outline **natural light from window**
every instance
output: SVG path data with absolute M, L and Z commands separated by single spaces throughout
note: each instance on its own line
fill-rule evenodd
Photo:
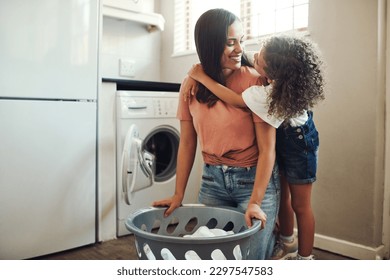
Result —
M 213 8 L 224 8 L 238 15 L 242 20 L 247 40 L 254 39 L 267 35 L 282 32 L 293 31 L 303 31 L 307 30 L 308 22 L 308 12 L 309 0 L 213 0 L 208 0 L 204 1 L 194 0 L 175 0 L 174 49 L 174 55 L 182 55 L 195 52 L 195 47 L 193 33 L 194 27 L 197 20 L 203 12 Z

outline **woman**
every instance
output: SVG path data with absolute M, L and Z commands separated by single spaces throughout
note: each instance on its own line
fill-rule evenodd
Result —
M 154 202 L 153 206 L 167 206 L 166 215 L 170 215 L 174 210 L 181 205 L 194 160 L 198 137 L 200 142 L 204 164 L 201 187 L 199 195 L 199 202 L 209 206 L 233 206 L 245 212 L 246 222 L 250 227 L 252 218 L 261 219 L 264 227 L 256 237 L 250 257 L 254 259 L 267 259 L 271 257 L 275 241 L 273 231 L 278 211 L 280 196 L 280 189 L 277 168 L 275 164 L 275 148 L 276 130 L 246 109 L 238 108 L 225 103 L 203 86 L 199 84 L 195 99 L 190 103 L 184 101 L 183 89 L 186 81 L 184 81 L 181 90 L 179 105 L 177 116 L 180 120 L 181 132 L 177 163 L 176 186 L 174 195 L 169 198 Z M 200 17 L 195 26 L 195 42 L 198 55 L 205 72 L 215 80 L 239 94 L 248 87 L 259 83 L 259 76 L 254 69 L 246 66 L 241 66 L 241 60 L 244 65 L 249 65 L 243 54 L 242 42 L 244 35 L 240 20 L 233 14 L 223 9 L 214 9 L 206 12 Z
M 315 259 L 312 254 L 315 231 L 315 221 L 311 203 L 311 195 L 313 184 L 316 180 L 319 142 L 319 135 L 313 120 L 313 107 L 320 101 L 324 99 L 324 76 L 320 51 L 312 41 L 305 37 L 288 35 L 277 35 L 264 40 L 260 49 L 254 56 L 254 67 L 262 77 L 266 77 L 271 85 L 267 87 L 261 86 L 253 86 L 243 91 L 242 96 L 234 94 L 231 90 L 217 83 L 204 73 L 200 64 L 195 65 L 189 72 L 189 76 L 203 84 L 225 102 L 235 106 L 250 108 L 253 112 L 277 129 L 276 144 L 277 159 L 281 177 L 281 202 L 279 214 L 279 224 L 280 234 L 272 259 L 287 259 L 310 260 Z M 294 213 L 296 218 L 298 233 L 298 243 L 294 235 Z

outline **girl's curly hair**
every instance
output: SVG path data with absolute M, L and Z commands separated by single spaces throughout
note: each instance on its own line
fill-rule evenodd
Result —
M 268 113 L 282 119 L 287 119 L 301 115 L 305 110 L 309 110 L 320 101 L 324 99 L 324 79 L 322 67 L 323 63 L 317 46 L 312 42 L 302 37 L 283 35 L 281 36 L 274 36 L 267 39 L 263 42 L 263 55 L 266 65 L 264 69 L 269 79 L 274 81 L 272 89 L 268 97 L 269 104 Z

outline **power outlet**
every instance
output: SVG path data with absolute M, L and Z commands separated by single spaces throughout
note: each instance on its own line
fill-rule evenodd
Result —
M 120 76 L 133 77 L 135 76 L 135 62 L 134 60 L 126 59 L 120 59 L 119 62 L 119 74 Z

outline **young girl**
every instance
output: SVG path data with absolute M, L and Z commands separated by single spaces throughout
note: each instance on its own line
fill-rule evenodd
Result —
M 312 253 L 315 229 L 315 221 L 311 206 L 311 195 L 312 185 L 316 180 L 319 140 L 317 131 L 313 121 L 312 107 L 324 98 L 324 79 L 321 67 L 322 63 L 319 53 L 314 43 L 306 39 L 293 36 L 282 35 L 270 37 L 264 41 L 259 52 L 254 55 L 254 67 L 268 86 L 252 86 L 239 95 L 216 82 L 206 75 L 200 65 L 194 65 L 189 72 L 189 76 L 201 83 L 226 103 L 241 107 L 247 107 L 266 122 L 277 128 L 276 143 L 276 153 L 281 175 L 282 194 L 279 215 L 280 231 L 279 240 L 274 248 L 273 259 L 314 259 Z M 298 233 L 298 246 L 293 234 L 294 222 L 294 212 L 296 216 Z

